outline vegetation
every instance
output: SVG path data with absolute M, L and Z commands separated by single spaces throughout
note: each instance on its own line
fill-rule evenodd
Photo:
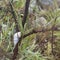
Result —
M 45 6 L 44 9 L 39 10 L 38 5 L 33 7 L 32 10 L 34 11 L 31 11 L 27 8 L 30 8 L 31 10 L 30 5 L 33 4 L 29 1 L 31 0 L 12 0 L 14 1 L 10 0 L 12 1 L 8 0 L 4 0 L 0 1 L 0 60 L 60 60 L 60 8 L 59 8 L 57 3 L 55 2 L 56 4 L 53 6 L 57 8 L 53 9 L 50 8 L 48 9 L 45 9 Z M 19 37 L 19 40 L 15 47 L 14 48 L 14 43 L 13 38 L 15 33 L 20 31 L 21 33 L 21 37 Z

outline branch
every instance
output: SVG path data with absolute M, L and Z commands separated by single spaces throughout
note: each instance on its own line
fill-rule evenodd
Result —
M 15 12 L 11 3 L 10 1 L 9 4 L 9 5 L 11 9 L 11 13 L 15 21 L 16 27 L 16 32 L 20 31 L 19 30 L 17 19 Z
M 53 40 L 54 34 L 54 28 L 56 24 L 56 21 L 58 17 L 55 17 L 55 20 L 52 27 L 52 37 L 51 41 L 52 45 L 51 43 L 52 51 L 53 56 L 54 55 L 53 48 L 54 38 Z
M 24 15 L 22 23 L 23 28 L 24 28 L 24 24 L 25 25 L 28 13 L 29 3 L 30 5 L 30 0 L 26 0 L 25 7 Z M 12 60 L 15 60 L 18 53 L 18 42 L 15 47 L 13 56 Z M 16 24 L 17 23 L 15 13 L 14 14 L 13 8 L 11 4 L 10 2 L 10 4 L 11 10 L 14 18 L 15 20 Z M 16 27 L 18 27 L 17 24 L 16 25 Z M 19 28 L 15 28 L 17 29 Z M 21 40 L 20 41 L 21 43 Z
M 28 12 L 30 1 L 31 0 L 26 0 L 25 7 L 24 15 L 22 23 L 23 28 L 25 23 L 26 23 Z
M 43 33 L 47 31 L 51 31 L 52 29 L 53 28 L 49 29 L 41 30 L 37 31 L 39 30 L 34 30 L 34 29 L 27 34 L 24 35 L 20 37 L 18 42 L 15 47 L 13 53 L 14 51 L 13 59 L 12 60 L 16 59 L 16 57 L 18 53 L 18 44 L 21 44 L 22 39 L 23 39 L 28 36 L 34 34 L 38 33 L 43 32 Z M 59 29 L 55 27 L 53 30 L 56 31 L 60 31 L 60 29 Z

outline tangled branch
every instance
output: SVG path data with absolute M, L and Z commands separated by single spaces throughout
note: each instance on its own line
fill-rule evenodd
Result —
M 13 59 L 17 59 L 16 58 L 18 51 L 18 45 L 20 45 L 22 40 L 23 39 L 29 36 L 30 35 L 43 32 L 44 33 L 48 31 L 51 31 L 52 29 L 52 28 L 50 29 L 41 30 L 37 31 L 39 30 L 34 30 L 34 29 L 27 34 L 24 35 L 19 38 L 19 40 L 14 49 L 14 52 L 15 56 L 14 54 Z M 55 27 L 56 28 L 53 28 L 54 31 L 60 31 L 60 29 L 59 29 Z

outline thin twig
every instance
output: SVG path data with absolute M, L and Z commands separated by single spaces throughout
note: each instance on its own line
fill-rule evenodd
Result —
M 20 31 L 19 30 L 17 19 L 17 17 L 14 10 L 12 5 L 10 1 L 9 4 L 9 5 L 11 9 L 11 13 L 15 21 L 16 27 L 16 32 Z
M 56 16 L 54 23 L 52 27 L 52 37 L 51 41 L 52 45 L 51 44 L 52 50 L 52 54 L 54 55 L 53 49 L 54 41 L 54 37 L 53 39 L 54 35 L 54 31 L 55 25 L 57 18 Z

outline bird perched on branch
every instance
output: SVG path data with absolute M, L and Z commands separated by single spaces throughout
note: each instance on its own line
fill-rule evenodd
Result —
M 18 33 L 15 33 L 13 38 L 14 44 L 14 48 L 16 46 L 17 42 L 18 42 L 20 37 L 21 37 L 21 32 L 16 32 Z

